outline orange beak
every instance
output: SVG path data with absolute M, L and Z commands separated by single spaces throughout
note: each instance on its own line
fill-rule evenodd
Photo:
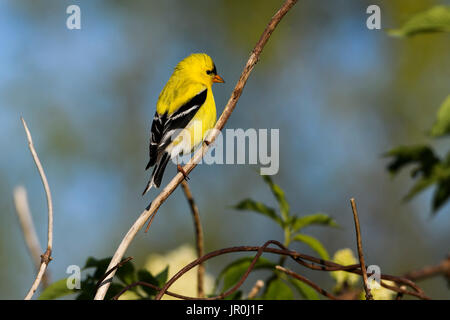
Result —
M 225 82 L 221 76 L 217 75 L 215 75 L 213 79 L 213 82 L 216 83 L 223 83 Z

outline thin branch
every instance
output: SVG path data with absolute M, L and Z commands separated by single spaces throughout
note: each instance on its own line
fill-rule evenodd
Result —
M 262 252 L 267 252 L 275 254 L 288 256 L 298 263 L 307 267 L 312 265 L 303 262 L 303 260 L 307 260 L 321 264 L 320 268 L 310 268 L 314 270 L 325 271 L 336 271 L 340 270 L 357 274 L 362 275 L 361 269 L 357 269 L 360 265 L 345 266 L 329 261 L 317 258 L 290 250 L 286 248 L 279 242 L 275 240 L 269 240 L 262 247 L 254 246 L 243 246 L 226 248 L 214 251 L 207 254 L 202 257 L 195 260 L 183 268 L 169 280 L 161 290 L 155 299 L 160 299 L 169 287 L 184 274 L 199 264 L 214 257 L 225 254 L 235 252 L 243 252 L 258 251 L 251 263 L 246 272 L 235 286 L 226 292 L 218 296 L 205 299 L 210 300 L 222 299 L 235 292 L 245 280 L 251 271 Z M 406 294 L 412 295 L 421 299 L 429 299 L 417 285 L 410 280 L 403 277 L 381 274 L 381 279 L 392 281 L 412 287 L 414 291 L 408 291 L 401 288 L 396 288 L 392 290 Z M 281 249 L 266 247 L 270 244 L 274 244 L 281 248 Z M 392 289 L 382 281 L 381 285 L 389 289 Z
M 268 240 L 263 246 L 259 247 L 256 254 L 245 273 L 237 283 L 232 288 L 221 294 L 217 296 L 213 297 L 205 298 L 208 300 L 213 300 L 222 299 L 232 294 L 237 291 L 247 278 L 250 273 L 254 267 L 257 261 L 267 247 L 271 244 L 275 244 L 278 242 L 273 240 Z M 156 294 L 155 300 L 160 300 L 164 294 L 172 284 L 184 274 L 195 266 L 212 257 L 212 255 L 206 255 L 201 258 L 188 265 L 183 268 L 178 272 L 168 281 L 157 295 Z
M 102 283 L 105 278 L 112 272 L 123 266 L 126 263 L 133 259 L 133 257 L 128 257 L 109 270 L 97 281 L 96 288 L 98 288 Z
M 234 293 L 243 283 L 249 274 L 253 270 L 256 261 L 262 252 L 288 256 L 298 263 L 314 270 L 323 271 L 343 271 L 362 275 L 359 264 L 349 266 L 345 266 L 329 261 L 313 257 L 287 249 L 279 242 L 275 240 L 270 240 L 260 247 L 254 246 L 244 246 L 225 248 L 211 252 L 202 257 L 195 260 L 186 266 L 170 279 L 162 289 L 149 283 L 138 282 L 131 284 L 126 287 L 117 295 L 112 299 L 116 299 L 122 294 L 131 288 L 140 285 L 144 285 L 152 288 L 160 293 L 156 298 L 165 294 L 173 296 L 181 299 L 192 300 L 202 300 L 202 298 L 193 297 L 189 297 L 167 291 L 170 286 L 184 274 L 199 264 L 214 257 L 229 253 L 240 252 L 246 252 L 257 251 L 257 254 L 241 279 L 232 289 L 218 296 L 214 297 L 204 298 L 207 300 L 213 300 L 222 299 Z M 388 285 L 383 281 L 381 281 L 381 286 L 399 293 L 414 296 L 420 299 L 430 300 L 417 285 L 410 280 L 396 276 L 381 274 L 381 279 L 385 280 L 389 280 L 401 285 L 398 287 Z M 304 262 L 303 259 L 323 264 L 320 268 Z M 350 296 L 339 295 L 338 299 L 350 299 Z M 266 247 L 270 244 L 274 244 L 282 249 Z M 407 290 L 407 286 L 411 287 L 414 291 Z M 356 297 L 357 293 L 353 293 L 351 297 Z
M 120 296 L 126 292 L 134 287 L 139 286 L 143 286 L 151 288 L 159 292 L 162 289 L 157 286 L 143 281 L 138 281 L 124 287 L 118 294 L 117 294 L 111 299 L 114 300 L 118 300 Z M 200 300 L 201 298 L 190 297 L 175 293 L 166 290 L 165 294 L 172 296 L 179 299 L 188 300 Z
M 412 291 L 408 291 L 405 287 L 406 286 L 400 286 L 400 287 L 388 285 L 384 281 L 380 281 L 380 285 L 383 287 L 402 295 L 405 294 L 415 296 L 424 300 L 430 300 L 430 298 L 428 297 Z
M 195 202 L 187 182 L 184 180 L 181 184 L 183 190 L 190 207 L 194 222 L 195 233 L 196 241 L 197 257 L 200 257 L 204 255 L 204 247 L 203 232 L 198 208 Z M 204 291 L 204 278 L 205 268 L 203 263 L 198 266 L 197 279 L 197 293 L 198 297 L 202 298 L 205 296 Z
M 34 294 L 38 287 L 44 275 L 46 270 L 49 263 L 52 259 L 51 255 L 52 251 L 53 237 L 53 206 L 50 188 L 43 168 L 38 156 L 35 150 L 30 132 L 24 119 L 25 118 L 21 118 L 27 137 L 30 151 L 40 175 L 45 191 L 47 199 L 48 213 L 48 233 L 47 248 L 45 252 L 41 257 L 41 264 L 37 275 L 35 280 L 25 298 L 25 300 L 30 300 Z
M 247 299 L 251 299 L 255 298 L 260 291 L 264 286 L 264 281 L 262 280 L 257 280 L 254 286 L 249 293 L 247 297 Z
M 275 28 L 288 11 L 294 6 L 297 0 L 286 0 L 278 12 L 272 18 L 252 52 L 222 114 L 215 125 L 215 130 L 211 130 L 211 134 L 207 138 L 208 143 L 203 144 L 201 148 L 194 155 L 188 163 L 183 168 L 184 173 L 188 174 L 195 168 L 225 125 L 234 109 L 241 95 L 249 76 L 257 62 L 263 49 Z M 126 234 L 115 253 L 110 263 L 109 268 L 113 267 L 120 261 L 139 230 L 141 229 L 150 216 L 155 214 L 158 209 L 173 192 L 176 188 L 184 179 L 184 174 L 179 172 L 152 202 L 148 208 L 141 214 Z M 98 289 L 95 298 L 97 300 L 103 300 L 111 282 L 107 282 Z M 108 276 L 112 278 L 115 272 L 113 272 Z
M 433 276 L 441 274 L 448 279 L 450 279 L 450 255 L 448 255 L 447 258 L 442 261 L 437 265 L 433 266 L 427 266 L 419 270 L 409 272 L 404 276 L 407 278 L 411 280 L 416 281 L 422 280 Z
M 268 240 L 262 247 L 258 247 L 258 251 L 247 270 L 236 285 L 227 291 L 217 296 L 213 297 L 204 298 L 190 297 L 182 296 L 177 294 L 177 297 L 188 300 L 215 300 L 222 299 L 232 294 L 239 289 L 239 288 L 244 282 L 250 273 L 253 269 L 257 261 L 261 255 L 268 245 L 272 243 L 277 243 L 273 240 Z M 185 273 L 194 267 L 211 258 L 215 256 L 227 253 L 225 248 L 225 250 L 219 250 L 199 258 L 190 264 L 186 266 L 182 269 L 167 282 L 163 288 L 156 289 L 159 291 L 154 300 L 160 300 L 164 294 L 169 294 L 168 288 L 178 279 Z M 116 299 L 122 294 L 129 289 L 137 285 L 143 284 L 138 281 L 128 286 L 122 290 L 119 294 L 114 297 Z M 151 285 L 155 290 L 156 286 Z M 170 295 L 175 296 L 172 292 Z
M 298 263 L 304 266 L 313 270 L 322 271 L 344 271 L 360 275 L 363 275 L 360 269 L 360 264 L 345 266 L 340 265 L 335 263 L 331 261 L 322 260 L 314 257 L 304 258 L 305 254 L 299 254 L 298 253 L 299 257 L 292 256 L 293 259 Z M 394 276 L 382 274 L 381 279 L 389 280 L 403 284 L 408 286 L 414 289 L 415 291 L 412 295 L 422 299 L 428 299 L 421 288 L 416 285 L 413 281 L 404 277 L 398 276 Z M 314 263 L 309 263 L 302 260 L 303 259 L 313 261 Z M 313 265 L 316 263 L 320 263 L 324 265 Z M 401 291 L 406 294 L 411 294 L 406 291 Z M 383 282 L 381 285 L 383 286 Z
M 363 252 L 362 246 L 362 242 L 360 228 L 359 220 L 356 205 L 354 198 L 353 198 L 351 199 L 350 199 L 354 220 L 356 232 L 357 240 L 357 246 L 360 263 L 362 272 L 364 289 L 365 291 L 366 300 L 373 300 L 368 283 L 368 279 Z
M 40 257 L 42 250 L 35 228 L 32 218 L 31 213 L 29 206 L 26 189 L 22 186 L 19 186 L 14 189 L 13 193 L 14 203 L 16 211 L 22 231 L 24 236 L 25 242 L 37 272 L 40 268 Z M 43 287 L 47 287 L 49 283 L 49 275 L 47 271 L 42 279 Z
M 330 299 L 335 300 L 339 300 L 339 298 L 331 294 L 324 289 L 319 286 L 312 281 L 303 276 L 296 273 L 286 268 L 279 265 L 278 266 L 277 264 L 276 269 L 285 273 L 288 275 L 293 277 L 300 281 L 301 281 L 305 283 L 314 289 L 321 294 Z

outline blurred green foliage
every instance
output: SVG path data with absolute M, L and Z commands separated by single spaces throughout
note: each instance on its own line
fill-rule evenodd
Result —
M 81 281 L 80 289 L 69 289 L 67 285 L 68 278 L 61 279 L 48 286 L 39 296 L 39 300 L 48 300 L 60 298 L 77 293 L 76 300 L 92 300 L 97 290 L 97 284 L 103 278 L 111 259 L 111 257 L 98 260 L 90 256 L 86 262 L 83 271 L 90 269 L 94 269 L 93 274 L 87 274 L 85 278 Z M 161 287 L 166 283 L 168 275 L 168 268 L 166 268 L 158 274 L 154 276 L 146 269 L 135 270 L 134 264 L 128 261 L 118 268 L 114 279 L 104 299 L 111 299 L 123 290 L 125 287 L 138 281 L 149 283 L 157 287 Z M 139 287 L 135 286 L 128 289 L 141 299 L 152 299 L 157 294 L 156 290 L 150 287 L 142 286 Z
M 400 28 L 391 30 L 389 31 L 389 35 L 401 37 L 408 36 L 412 36 L 420 33 L 433 32 L 450 32 L 450 6 L 435 6 L 423 12 L 421 12 L 409 18 Z
M 320 241 L 312 236 L 300 233 L 305 227 L 315 225 L 329 226 L 333 227 L 338 225 L 329 215 L 322 213 L 301 216 L 293 215 L 283 190 L 279 185 L 275 184 L 270 176 L 262 176 L 263 180 L 268 185 L 278 204 L 278 210 L 274 209 L 267 205 L 249 198 L 245 199 L 233 206 L 236 210 L 251 211 L 263 215 L 269 218 L 284 230 L 284 244 L 287 248 L 292 242 L 301 242 L 307 245 L 323 259 L 329 260 L 329 255 L 327 251 Z M 303 298 L 308 299 L 318 299 L 317 293 L 307 285 L 297 280 L 295 281 L 289 277 L 275 270 L 275 264 L 265 259 L 259 258 L 255 268 L 273 270 L 273 273 L 268 277 L 266 289 L 262 295 L 257 298 L 266 299 L 273 299 L 292 300 L 294 297 L 293 290 L 289 283 L 298 291 Z M 253 257 L 247 257 L 236 260 L 224 268 L 217 279 L 216 288 L 220 282 L 223 278 L 223 283 L 221 291 L 224 292 L 236 284 L 249 267 Z M 277 264 L 283 265 L 286 258 L 282 257 Z
M 415 165 L 411 171 L 411 177 L 418 179 L 405 197 L 405 200 L 409 200 L 425 189 L 434 185 L 436 186 L 432 201 L 432 210 L 434 214 L 441 208 L 450 197 L 450 151 L 444 159 L 439 158 L 430 146 L 426 145 L 417 145 L 415 146 L 401 146 L 393 149 L 386 153 L 386 157 L 391 157 L 392 159 L 388 166 L 388 170 L 391 174 L 396 175 L 402 169 L 408 165 Z
M 311 236 L 298 232 L 309 226 L 313 225 L 332 226 L 337 226 L 336 222 L 329 216 L 323 213 L 301 216 L 292 216 L 289 204 L 282 189 L 268 176 L 263 176 L 264 180 L 268 185 L 279 205 L 279 212 L 262 203 L 247 198 L 233 207 L 239 210 L 249 210 L 267 216 L 283 228 L 285 236 L 284 243 L 286 247 L 292 242 L 298 241 L 306 244 L 317 253 L 323 259 L 329 259 L 328 252 L 319 240 Z M 264 293 L 255 299 L 284 300 L 290 300 L 294 299 L 293 287 L 304 299 L 319 300 L 318 294 L 311 288 L 303 282 L 291 278 L 275 270 L 275 266 L 284 264 L 284 256 L 277 264 L 265 258 L 260 257 L 252 270 L 269 270 L 273 272 L 266 282 L 267 286 Z M 67 289 L 67 279 L 62 279 L 52 284 L 43 291 L 38 299 L 55 299 L 77 293 L 77 300 L 94 299 L 98 283 L 106 272 L 111 258 L 98 260 L 90 256 L 87 260 L 83 270 L 94 269 L 93 273 L 86 276 L 81 282 L 81 290 Z M 163 287 L 167 280 L 168 274 L 168 267 L 155 277 L 146 269 L 136 270 L 133 264 L 128 261 L 118 268 L 115 279 L 108 291 L 106 299 L 111 299 L 126 287 L 138 281 L 149 283 L 157 287 Z M 251 264 L 253 257 L 244 257 L 234 261 L 226 266 L 217 277 L 214 291 L 225 292 L 238 283 Z M 158 292 L 154 288 L 143 286 L 135 286 L 129 289 L 140 299 L 153 299 Z M 226 297 L 226 299 L 243 299 L 243 292 L 239 290 Z
M 284 191 L 276 184 L 275 184 L 270 176 L 262 176 L 264 181 L 267 183 L 276 199 L 279 206 L 278 211 L 260 202 L 250 199 L 245 199 L 234 206 L 234 209 L 252 211 L 268 217 L 278 224 L 284 230 L 284 245 L 288 247 L 291 242 L 296 241 L 302 242 L 309 246 L 323 258 L 328 259 L 328 254 L 321 242 L 314 237 L 299 233 L 305 227 L 313 225 L 319 225 L 336 227 L 337 225 L 333 218 L 326 214 L 322 213 L 318 213 L 310 215 L 298 216 L 292 214 L 290 207 L 286 199 Z
M 430 132 L 433 137 L 441 137 L 450 134 L 450 95 L 449 95 L 444 102 L 440 108 L 437 115 L 437 119 Z
M 267 216 L 283 228 L 285 236 L 284 243 L 286 247 L 293 241 L 303 242 L 316 252 L 324 259 L 329 259 L 328 252 L 319 240 L 309 235 L 298 233 L 304 228 L 312 225 L 337 226 L 336 222 L 329 216 L 323 213 L 301 216 L 293 216 L 283 190 L 268 176 L 262 176 L 270 188 L 279 205 L 279 212 L 262 203 L 247 198 L 233 207 L 239 210 L 249 210 Z M 277 264 L 260 256 L 252 270 L 264 269 L 274 271 L 269 278 L 265 292 L 259 298 L 264 299 L 293 300 L 294 294 L 291 285 L 298 291 L 303 298 L 315 300 L 319 298 L 317 293 L 307 285 L 295 279 L 290 278 L 274 269 Z M 111 258 L 98 260 L 90 256 L 87 260 L 83 270 L 95 268 L 93 275 L 88 275 L 81 282 L 81 290 L 67 289 L 67 279 L 62 279 L 52 284 L 43 291 L 39 299 L 54 299 L 77 293 L 77 299 L 81 300 L 92 299 L 95 295 L 98 282 L 106 272 Z M 108 291 L 106 299 L 111 299 L 127 286 L 138 281 L 149 283 L 161 288 L 167 280 L 168 268 L 154 277 L 148 270 L 143 269 L 136 271 L 132 263 L 128 262 L 118 268 L 115 280 Z M 221 291 L 225 292 L 234 286 L 248 269 L 254 257 L 245 257 L 236 260 L 226 266 L 219 274 L 216 280 L 216 292 L 222 282 Z M 143 286 L 141 291 L 137 286 L 130 289 L 141 299 L 152 299 L 158 292 L 152 288 Z M 243 298 L 242 291 L 237 291 L 226 299 L 239 299 Z M 285 259 L 281 258 L 278 264 L 282 265 Z
M 431 145 L 427 144 L 407 146 L 399 146 L 387 152 L 384 156 L 392 158 L 387 168 L 392 175 L 395 175 L 408 165 L 415 165 L 411 171 L 411 177 L 418 179 L 405 197 L 405 200 L 410 200 L 419 193 L 434 185 L 435 189 L 432 200 L 432 212 L 435 213 L 447 202 L 450 197 L 450 150 L 443 159 L 438 156 Z M 401 28 L 389 31 L 389 34 L 395 36 L 410 36 L 423 33 L 432 32 L 450 32 L 450 7 L 446 6 L 436 6 L 423 12 L 421 12 L 409 18 Z M 450 134 L 450 94 L 441 105 L 437 114 L 436 120 L 429 133 L 432 138 L 438 138 L 446 136 Z

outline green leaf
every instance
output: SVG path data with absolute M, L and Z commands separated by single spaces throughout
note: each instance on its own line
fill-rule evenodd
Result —
M 113 257 L 110 257 L 98 260 L 97 259 L 93 257 L 89 257 L 87 260 L 85 265 L 83 269 L 96 268 L 96 270 L 93 275 L 94 279 L 100 279 L 106 272 L 108 266 L 112 258 Z
M 278 224 L 282 225 L 282 222 L 279 216 L 277 215 L 275 210 L 263 204 L 264 203 L 257 202 L 251 199 L 246 199 L 234 206 L 235 209 L 240 210 L 247 210 L 256 212 L 264 215 L 272 219 L 278 223 Z
M 302 242 L 306 244 L 312 249 L 319 254 L 320 257 L 325 260 L 329 260 L 329 255 L 327 251 L 321 243 L 320 241 L 313 237 L 308 235 L 302 234 L 298 234 L 294 236 L 292 240 Z
M 284 191 L 276 184 L 272 181 L 271 177 L 267 175 L 262 176 L 264 180 L 270 187 L 272 192 L 277 200 L 279 204 L 280 210 L 284 221 L 287 221 L 289 217 L 289 205 L 285 197 Z
M 445 166 L 448 166 L 446 167 L 450 168 L 450 150 L 446 155 L 443 162 Z
M 303 298 L 309 300 L 320 300 L 320 298 L 316 290 L 315 290 L 311 287 L 305 283 L 297 279 L 293 278 L 288 278 L 288 279 L 294 286 Z
M 223 269 L 217 278 L 216 287 L 217 287 L 219 282 L 223 277 L 223 292 L 234 286 L 241 278 L 247 270 L 251 263 L 254 257 L 246 257 L 235 260 Z M 262 257 L 260 257 L 257 261 L 253 269 L 253 270 L 260 269 L 275 269 L 275 264 L 268 260 Z
M 66 296 L 72 294 L 79 292 L 81 290 L 76 290 L 67 288 L 67 278 L 65 278 L 57 281 L 51 284 L 43 290 L 43 291 L 39 297 L 38 300 L 51 300 Z
M 109 257 L 102 259 L 99 260 L 93 257 L 88 257 L 88 259 L 87 259 L 84 267 L 82 268 L 85 269 L 91 268 L 95 267 L 98 268 L 98 267 L 102 267 L 106 264 L 109 264 L 110 260 L 111 262 L 112 257 Z
M 263 297 L 266 300 L 293 300 L 294 296 L 292 290 L 283 280 L 276 278 L 275 279 L 269 282 L 267 289 Z
M 450 6 L 435 6 L 423 12 L 421 12 L 412 16 L 399 28 L 388 31 L 388 35 L 399 37 L 412 36 L 420 33 L 441 32 L 450 32 Z
M 436 191 L 435 191 L 433 196 L 432 205 L 433 213 L 436 213 L 450 197 L 450 178 L 449 180 L 443 181 L 438 184 Z
M 95 273 L 94 271 L 93 278 L 98 281 L 100 278 L 104 276 L 111 261 L 112 257 L 105 258 L 99 260 L 93 257 L 89 257 L 86 262 L 83 270 L 91 268 L 96 268 Z M 128 261 L 116 270 L 117 277 L 125 283 L 130 284 L 136 281 L 136 278 L 134 266 L 132 262 Z
M 144 269 L 140 269 L 137 273 L 138 280 L 144 282 L 152 284 L 156 286 L 160 287 L 159 281 L 148 271 Z M 142 290 L 147 294 L 150 296 L 155 296 L 157 292 L 158 291 L 150 287 L 145 286 L 141 286 Z
M 420 177 L 405 197 L 405 200 L 409 200 L 420 192 L 434 184 L 438 185 L 433 195 L 432 206 L 433 213 L 437 212 L 448 200 L 450 197 L 450 152 L 442 162 L 434 153 L 430 147 L 425 145 L 418 145 L 420 146 L 402 147 L 394 149 L 387 153 L 388 156 L 393 156 L 395 159 L 390 163 L 388 168 L 390 172 L 394 174 L 407 164 L 416 163 L 417 165 L 412 171 L 412 176 L 414 177 L 420 174 Z
M 450 164 L 447 162 L 448 158 L 446 161 L 442 163 L 435 165 L 431 174 L 425 177 L 421 177 L 411 189 L 406 196 L 404 200 L 409 200 L 420 192 L 424 190 L 434 184 L 437 184 L 436 189 L 433 196 L 432 205 L 432 209 L 433 213 L 437 212 L 445 203 L 450 197 Z
M 156 276 L 156 280 L 157 280 L 160 287 L 163 287 L 167 281 L 168 277 L 169 266 L 166 266 L 166 268 L 158 274 Z
M 438 181 L 438 179 L 436 175 L 431 175 L 433 176 L 420 178 L 409 191 L 407 195 L 404 198 L 405 202 L 410 200 L 419 193 L 426 189 Z
M 295 232 L 307 226 L 314 225 L 322 225 L 336 227 L 338 226 L 334 219 L 329 216 L 329 215 L 321 213 L 316 213 L 318 214 L 307 215 L 299 217 L 295 217 L 292 223 L 292 228 L 294 233 Z
M 135 282 L 136 282 L 136 277 L 134 265 L 129 261 L 127 262 L 117 269 L 116 273 L 117 277 L 127 285 L 131 284 Z
M 95 279 L 90 275 L 88 275 L 85 280 L 81 280 L 81 290 L 80 294 L 76 297 L 76 300 L 91 300 L 94 298 L 96 291 L 96 286 L 97 280 Z
M 124 286 L 117 283 L 112 283 L 109 288 L 108 291 L 105 296 L 105 300 L 110 300 L 120 292 L 124 289 Z M 97 290 L 95 290 L 94 293 L 90 299 L 90 300 L 94 300 L 93 299 Z
M 389 163 L 388 168 L 389 172 L 394 175 L 398 173 L 403 167 L 407 165 L 416 163 L 417 167 L 412 172 L 412 176 L 416 176 L 419 172 L 426 176 L 430 175 L 432 171 L 434 166 L 439 162 L 439 158 L 435 155 L 433 151 L 429 146 L 425 145 L 416 145 L 414 146 L 401 146 L 396 148 L 389 151 L 384 155 L 387 157 L 393 157 L 393 160 Z
M 242 298 L 242 292 L 243 291 L 239 290 L 230 295 L 224 298 L 224 300 L 241 300 Z
M 437 114 L 437 119 L 431 130 L 430 134 L 434 137 L 442 137 L 442 136 L 450 134 L 450 94 L 445 100 L 441 106 Z

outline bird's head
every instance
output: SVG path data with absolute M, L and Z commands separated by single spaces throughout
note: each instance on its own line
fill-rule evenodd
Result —
M 199 82 L 205 85 L 210 87 L 214 83 L 225 83 L 221 76 L 218 75 L 216 67 L 212 59 L 207 54 L 201 53 L 195 53 L 190 55 L 178 63 L 175 69 L 175 72 L 182 73 L 185 77 L 189 78 L 194 81 Z

